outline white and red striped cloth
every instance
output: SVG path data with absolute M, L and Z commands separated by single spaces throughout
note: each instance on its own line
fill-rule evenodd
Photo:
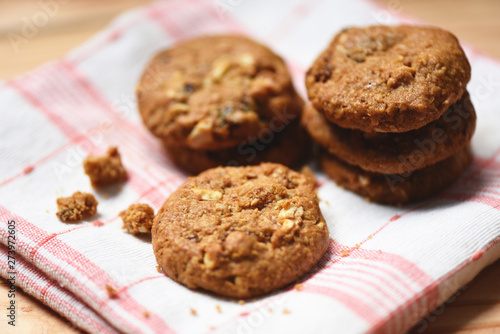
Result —
M 148 202 L 157 210 L 169 194 L 185 181 L 185 175 L 172 166 L 159 143 L 141 124 L 136 108 L 134 87 L 146 63 L 155 52 L 185 38 L 208 33 L 243 33 L 263 42 L 287 59 L 302 94 L 304 71 L 337 31 L 346 26 L 401 22 L 396 9 L 387 10 L 359 0 L 355 1 L 174 0 L 155 4 L 122 15 L 104 31 L 75 51 L 32 72 L 0 84 L 0 240 L 0 274 L 6 278 L 14 270 L 18 285 L 85 330 L 94 333 L 209 333 L 351 333 L 374 332 L 401 333 L 420 321 L 418 329 L 426 328 L 427 320 L 421 319 L 470 280 L 484 267 L 500 257 L 500 64 L 467 48 L 473 71 L 472 79 L 468 87 L 478 115 L 477 130 L 473 140 L 474 161 L 459 182 L 431 200 L 401 208 L 371 204 L 330 182 L 319 172 L 321 206 L 333 240 L 327 253 L 318 265 L 316 273 L 303 282 L 302 290 L 287 288 L 243 305 L 188 289 L 157 272 L 150 240 L 125 234 L 117 213 L 132 203 Z M 91 220 L 73 224 L 62 223 L 56 217 L 56 198 L 78 190 L 93 192 L 80 164 L 87 153 L 102 153 L 110 145 L 118 145 L 130 178 L 122 189 L 109 194 L 97 193 L 99 214 Z M 15 222 L 16 264 L 9 269 L 7 250 L 9 232 L 7 221 Z M 109 298 L 107 286 L 116 290 L 118 298 Z

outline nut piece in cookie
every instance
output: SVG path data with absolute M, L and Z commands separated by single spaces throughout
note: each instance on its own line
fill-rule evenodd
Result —
M 93 187 L 98 187 L 119 182 L 126 180 L 127 176 L 126 170 L 122 164 L 121 158 L 119 153 L 117 147 L 110 147 L 105 155 L 101 156 L 96 156 L 90 155 L 84 160 L 83 165 L 85 172 L 89 177 Z
M 93 195 L 88 193 L 83 193 L 77 190 L 72 196 L 68 197 L 58 198 L 57 201 L 58 211 L 56 214 L 59 219 L 64 222 L 69 221 L 74 221 L 82 219 L 84 215 L 92 215 L 96 213 L 97 209 L 98 202 Z
M 153 247 L 157 261 L 170 278 L 193 289 L 199 288 L 235 298 L 247 298 L 263 294 L 282 287 L 296 280 L 312 268 L 326 251 L 329 241 L 328 228 L 319 208 L 314 178 L 294 171 L 280 164 L 264 163 L 257 166 L 235 167 L 221 167 L 210 169 L 190 179 L 167 199 L 155 218 L 152 233 Z
M 139 234 L 151 233 L 151 229 L 153 224 L 154 214 L 154 210 L 149 205 L 145 204 L 132 204 L 125 210 L 120 212 L 119 215 L 122 219 L 124 224 L 122 229 L 127 229 L 128 232 L 134 235 Z

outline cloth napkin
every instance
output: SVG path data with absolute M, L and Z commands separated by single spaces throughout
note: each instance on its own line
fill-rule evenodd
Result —
M 268 45 L 285 58 L 294 76 L 297 88 L 304 95 L 304 71 L 338 31 L 345 26 L 407 22 L 399 17 L 397 8 L 385 9 L 364 1 L 294 0 L 285 1 L 241 0 L 173 0 L 158 3 L 123 14 L 105 30 L 68 55 L 31 72 L 0 84 L 0 241 L 0 274 L 7 278 L 14 276 L 17 285 L 73 322 L 77 326 L 91 333 L 324 333 L 403 332 L 418 323 L 418 330 L 424 329 L 430 319 L 419 320 L 451 296 L 486 266 L 500 257 L 500 87 L 500 63 L 467 48 L 473 74 L 468 87 L 478 115 L 477 130 L 472 142 L 474 161 L 458 182 L 430 200 L 399 208 L 368 203 L 358 196 L 339 188 L 319 171 L 321 208 L 327 221 L 332 240 L 326 254 L 299 288 L 289 287 L 243 304 L 186 288 L 158 272 L 149 237 L 133 237 L 123 231 L 117 213 L 135 202 L 147 202 L 157 210 L 168 197 L 187 177 L 172 165 L 158 141 L 142 125 L 137 112 L 134 88 L 148 60 L 159 50 L 186 38 L 209 33 L 236 33 L 248 35 Z M 81 162 L 89 153 L 100 154 L 110 145 L 117 145 L 130 177 L 125 186 L 98 191 L 92 189 Z M 77 190 L 95 193 L 100 203 L 97 216 L 79 223 L 63 223 L 56 218 L 56 197 L 72 195 Z M 9 245 L 15 247 L 16 255 L 7 254 Z M 15 256 L 15 265 L 8 257 Z

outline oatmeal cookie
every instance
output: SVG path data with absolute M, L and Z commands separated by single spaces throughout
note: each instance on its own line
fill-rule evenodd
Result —
M 72 196 L 59 198 L 57 200 L 58 211 L 56 214 L 59 219 L 64 222 L 69 221 L 76 221 L 82 219 L 84 215 L 93 215 L 97 212 L 97 208 L 98 202 L 93 195 L 88 193 L 83 193 L 77 190 Z
M 358 167 L 346 163 L 332 155 L 325 152 L 321 155 L 320 161 L 323 169 L 339 186 L 352 191 L 364 197 L 370 201 L 387 204 L 403 204 L 409 202 L 421 200 L 432 196 L 458 179 L 471 160 L 472 156 L 469 144 L 456 154 L 435 164 L 408 173 L 400 174 L 382 174 L 369 172 L 365 171 Z
M 278 126 L 301 113 L 302 101 L 294 89 L 290 75 L 283 60 L 266 47 L 244 37 L 234 36 L 206 36 L 185 41 L 156 55 L 146 68 L 137 89 L 139 111 L 145 124 L 153 134 L 171 145 L 179 145 L 196 150 L 217 150 L 234 147 L 251 136 L 255 136 L 272 122 Z
M 449 32 L 438 28 L 403 25 L 399 26 L 371 26 L 363 28 L 349 28 L 341 31 L 322 54 L 317 59 L 306 74 L 306 85 L 309 98 L 316 109 L 324 114 L 332 122 L 344 128 L 357 129 L 367 132 L 405 132 L 419 128 L 439 118 L 453 104 L 458 101 L 466 89 L 466 85 L 470 78 L 470 65 L 456 37 Z
M 431 165 L 447 158 L 457 153 L 469 143 L 475 129 L 476 115 L 468 94 L 466 91 L 460 100 L 454 104 L 437 120 L 430 123 L 419 129 L 403 133 L 367 133 L 357 130 L 345 129 L 331 123 L 320 113 L 310 105 L 305 106 L 302 118 L 302 122 L 313 140 L 330 153 L 350 164 L 358 166 L 367 171 L 386 174 L 399 174 Z
M 289 284 L 309 271 L 325 253 L 329 242 L 328 228 L 319 208 L 314 179 L 278 164 L 266 163 L 257 166 L 214 168 L 190 179 L 168 198 L 155 218 L 152 233 L 153 248 L 157 261 L 170 278 L 193 289 L 200 288 L 225 296 L 244 298 L 260 295 Z

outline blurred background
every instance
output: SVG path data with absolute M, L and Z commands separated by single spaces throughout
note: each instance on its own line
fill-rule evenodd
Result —
M 103 28 L 118 14 L 128 9 L 152 2 L 151 0 L 0 0 L 0 54 L 2 58 L 0 65 L 0 78 L 5 79 L 32 69 L 50 60 L 61 56 L 82 43 Z M 368 0 L 387 8 L 389 12 L 398 15 L 407 15 L 452 31 L 462 40 L 481 51 L 495 57 L 500 58 L 500 1 L 495 0 Z M 216 5 L 218 0 L 212 0 Z
M 0 0 L 0 56 L 0 79 L 7 79 L 33 69 L 48 61 L 62 56 L 72 49 L 81 44 L 105 27 L 113 18 L 128 9 L 147 4 L 149 0 Z M 500 60 L 500 0 L 365 0 L 370 1 L 396 15 L 412 17 L 427 23 L 439 26 L 452 32 L 463 42 L 484 54 Z M 456 300 L 430 314 L 425 322 L 426 326 L 412 329 L 412 333 L 462 333 L 477 334 L 500 333 L 500 260 L 486 269 L 472 282 L 455 296 Z M 20 305 L 19 324 L 15 329 L 6 325 L 6 321 L 0 321 L 0 333 L 79 333 L 72 325 L 39 302 L 21 293 L 16 298 Z M 5 281 L 0 278 L 0 308 L 4 309 L 7 302 L 7 290 Z

